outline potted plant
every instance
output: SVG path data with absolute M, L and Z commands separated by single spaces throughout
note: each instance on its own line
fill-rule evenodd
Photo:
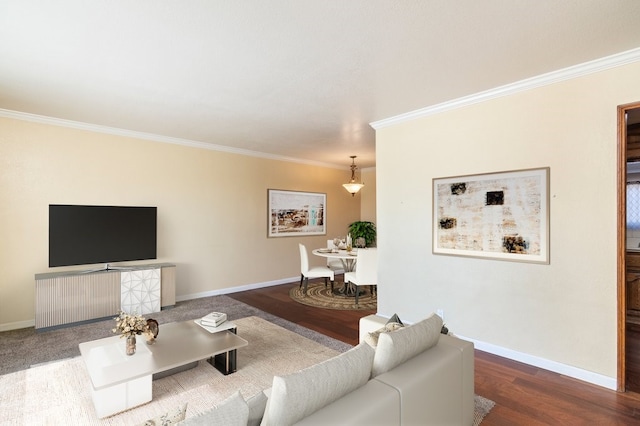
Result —
M 353 241 L 355 241 L 359 238 L 365 238 L 365 247 L 370 247 L 375 246 L 376 240 L 376 228 L 374 222 L 364 221 L 357 221 L 350 224 L 348 229 L 350 234 Z

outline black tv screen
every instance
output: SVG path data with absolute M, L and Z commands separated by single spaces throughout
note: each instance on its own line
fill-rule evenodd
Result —
M 137 260 L 156 259 L 157 225 L 157 207 L 109 206 L 68 205 L 49 205 L 49 267 L 116 262 Z

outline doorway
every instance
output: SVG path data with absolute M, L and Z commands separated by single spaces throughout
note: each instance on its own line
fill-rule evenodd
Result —
M 627 391 L 640 392 L 640 243 L 635 242 L 636 232 L 640 237 L 640 221 L 637 226 L 639 229 L 628 231 L 627 214 L 628 207 L 632 208 L 637 204 L 640 208 L 640 201 L 635 198 L 627 199 L 627 186 L 629 181 L 637 181 L 640 187 L 640 103 L 618 106 L 618 254 L 618 391 L 623 392 Z M 633 202 L 634 206 L 628 206 L 627 202 Z

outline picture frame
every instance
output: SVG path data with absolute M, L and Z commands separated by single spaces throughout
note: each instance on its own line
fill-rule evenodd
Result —
M 326 193 L 292 191 L 286 190 L 268 189 L 268 238 L 300 236 L 326 235 Z
M 440 178 L 433 178 L 433 254 L 449 255 L 512 261 L 549 264 L 549 182 L 550 168 L 540 168 Z

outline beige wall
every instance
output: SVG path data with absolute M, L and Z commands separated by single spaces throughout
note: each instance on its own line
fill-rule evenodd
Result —
M 380 262 L 379 311 L 387 316 L 397 312 L 401 318 L 415 321 L 441 308 L 444 312 L 445 321 L 452 332 L 484 343 L 486 347 L 517 355 L 524 359 L 562 368 L 577 369 L 585 376 L 594 375 L 594 381 L 611 386 L 617 372 L 616 192 L 617 150 L 617 106 L 640 100 L 639 62 L 427 117 L 379 129 L 377 133 L 377 189 Z M 550 265 L 545 265 L 432 255 L 432 178 L 442 177 L 550 166 Z
M 376 213 L 376 172 L 375 168 L 367 168 L 362 170 L 361 179 L 365 186 L 360 190 L 361 202 L 361 216 L 360 220 L 376 223 L 377 218 Z
M 233 287 L 258 285 L 299 278 L 299 258 L 297 243 L 302 242 L 310 246 L 325 246 L 327 237 L 345 234 L 348 224 L 360 218 L 360 196 L 354 199 L 341 186 L 349 171 L 252 157 L 17 120 L 0 119 L 0 330 L 32 325 L 34 316 L 34 274 L 75 268 L 48 268 L 48 205 L 52 203 L 120 205 L 146 205 L 158 207 L 158 261 L 177 263 L 177 299 L 230 291 Z M 306 237 L 267 238 L 267 188 L 327 193 L 328 236 Z M 323 264 L 320 258 L 311 261 Z

